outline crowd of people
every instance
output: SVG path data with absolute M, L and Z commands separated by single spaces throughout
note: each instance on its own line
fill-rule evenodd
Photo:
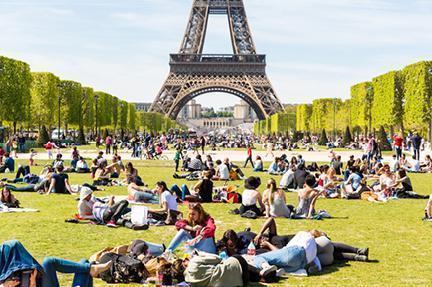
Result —
M 432 198 L 416 193 L 410 178 L 411 173 L 432 172 L 432 162 L 429 155 L 422 162 L 414 134 L 411 140 L 415 152 L 411 160 L 406 160 L 405 141 L 401 143 L 398 134 L 393 139 L 395 154 L 388 163 L 383 160 L 372 135 L 368 138 L 363 156 L 352 156 L 345 163 L 337 152 L 330 150 L 328 164 L 307 163 L 300 154 L 289 159 L 285 154 L 275 158 L 266 169 L 260 155 L 253 157 L 253 138 L 243 146 L 246 150 L 246 159 L 243 166 L 236 165 L 229 158 L 214 160 L 209 154 L 205 155 L 205 148 L 211 141 L 203 137 L 192 141 L 162 135 L 157 138 L 131 140 L 134 157 L 140 157 L 145 149 L 146 158 L 153 158 L 170 145 L 176 150 L 174 179 L 186 179 L 193 182 L 188 186 L 175 184 L 170 187 L 163 181 L 158 181 L 152 189 L 145 183 L 132 162 L 123 163 L 115 138 L 104 138 L 105 152 L 100 151 L 90 164 L 81 156 L 77 147 L 72 148 L 70 164 L 63 160 L 62 154 L 52 155 L 55 145 L 48 143 L 44 146 L 53 159 L 52 163 L 45 165 L 39 175 L 31 173 L 36 153 L 32 150 L 28 165 L 19 165 L 14 179 L 3 179 L 0 183 L 1 190 L 0 205 L 19 208 L 20 202 L 11 192 L 38 192 L 45 195 L 56 194 L 70 194 L 79 196 L 76 214 L 70 222 L 88 221 L 89 223 L 114 227 L 123 226 L 137 230 L 147 229 L 149 225 L 132 223 L 131 216 L 133 204 L 155 204 L 148 208 L 148 222 L 153 225 L 173 225 L 177 231 L 170 242 L 134 242 L 123 249 L 98 254 L 96 260 L 75 262 L 49 256 L 40 266 L 18 241 L 9 241 L 0 246 L 0 287 L 16 286 L 24 280 L 35 282 L 36 286 L 59 286 L 56 273 L 75 273 L 74 283 L 82 287 L 92 286 L 92 278 L 99 277 L 110 283 L 149 282 L 170 283 L 183 281 L 194 286 L 244 286 L 249 282 L 273 282 L 290 274 L 316 274 L 337 260 L 352 260 L 365 262 L 369 261 L 369 249 L 350 246 L 344 243 L 333 242 L 326 233 L 318 230 L 306 230 L 286 235 L 279 235 L 274 218 L 303 219 L 320 219 L 331 217 L 327 211 L 316 208 L 319 198 L 362 199 L 373 202 L 383 202 L 398 198 L 429 199 L 425 209 L 425 220 L 432 220 Z M 247 218 L 267 218 L 263 226 L 256 234 L 250 230 L 224 230 L 222 238 L 216 238 L 216 219 L 206 211 L 201 203 L 216 203 L 221 202 L 239 204 L 232 212 Z M 94 195 L 97 190 L 113 185 L 126 187 L 125 197 L 118 199 L 113 196 L 101 198 Z M 78 185 L 70 184 L 69 173 L 87 173 L 89 183 Z M 15 172 L 14 159 L 6 151 L 0 172 Z M 272 155 L 278 143 L 266 138 L 267 155 Z M 297 192 L 296 202 L 287 203 L 286 192 Z M 180 204 L 188 204 L 188 212 L 185 218 L 179 208 Z M 271 175 L 263 188 L 260 175 L 264 173 Z M 182 259 L 177 258 L 180 245 L 187 256 Z M 254 175 L 246 176 L 244 170 L 250 164 Z M 239 180 L 244 181 L 240 192 L 234 182 Z

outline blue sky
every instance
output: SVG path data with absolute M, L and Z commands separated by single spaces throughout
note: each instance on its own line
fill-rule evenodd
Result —
M 320 97 L 334 97 L 349 98 L 349 86 L 420 60 L 432 60 L 432 0 L 325 0 L 244 0 L 258 53 L 267 54 L 268 73 L 279 96 L 284 103 L 304 103 Z M 0 0 L 0 54 L 29 62 L 33 71 L 50 71 L 62 78 L 78 81 L 87 86 L 110 93 L 128 101 L 152 102 L 168 73 L 168 54 L 177 52 L 184 32 L 192 1 L 187 0 Z M 210 20 L 205 52 L 230 52 L 229 36 L 225 17 L 216 16 Z M 217 107 L 237 102 L 236 98 L 210 95 L 198 98 L 204 105 Z

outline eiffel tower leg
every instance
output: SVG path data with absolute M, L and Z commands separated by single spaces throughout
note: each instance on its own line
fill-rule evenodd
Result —
M 162 114 L 169 115 L 169 112 L 173 105 L 183 85 L 184 81 L 182 76 L 170 73 L 167 79 L 158 94 L 158 95 L 153 103 L 150 108 L 150 111 L 157 112 Z

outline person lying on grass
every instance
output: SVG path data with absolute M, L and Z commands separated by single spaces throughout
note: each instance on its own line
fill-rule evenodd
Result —
M 131 182 L 128 186 L 128 200 L 139 202 L 156 204 L 159 203 L 158 194 L 157 196 L 156 192 L 151 190 L 146 187 L 140 186 L 135 182 Z M 134 180 L 138 180 L 137 178 Z
M 4 205 L 9 208 L 18 208 L 20 207 L 20 203 L 11 192 L 9 188 L 5 186 L 2 189 L 0 197 L 0 203 Z
M 57 275 L 57 272 L 68 274 L 74 274 L 72 286 L 89 287 L 93 287 L 93 278 L 97 278 L 103 272 L 107 271 L 113 263 L 112 261 L 102 264 L 94 264 L 84 260 L 76 262 L 54 257 L 46 257 L 41 266 L 18 240 L 9 240 L 0 245 L 0 287 L 15 287 L 19 286 L 42 287 L 60 287 Z

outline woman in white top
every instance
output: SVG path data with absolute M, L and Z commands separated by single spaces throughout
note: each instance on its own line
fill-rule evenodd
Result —
M 242 204 L 240 207 L 240 215 L 250 210 L 254 212 L 258 216 L 262 216 L 265 207 L 262 201 L 262 197 L 260 193 L 256 189 L 260 186 L 261 182 L 260 178 L 251 176 L 245 180 L 245 189 L 242 195 Z M 257 202 L 260 206 L 258 209 Z
M 164 181 L 156 182 L 156 187 L 155 191 L 160 197 L 160 209 L 149 209 L 149 213 L 151 214 L 152 218 L 161 221 L 165 221 L 164 224 L 175 224 L 172 220 L 173 216 L 175 218 L 177 214 L 179 214 L 178 210 L 177 195 L 173 192 L 168 189 L 166 184 Z
M 290 217 L 290 211 L 286 204 L 286 200 L 285 193 L 282 189 L 277 188 L 275 179 L 270 179 L 267 183 L 267 188 L 263 194 L 263 202 L 265 206 L 265 215 L 268 219 L 268 217 Z

